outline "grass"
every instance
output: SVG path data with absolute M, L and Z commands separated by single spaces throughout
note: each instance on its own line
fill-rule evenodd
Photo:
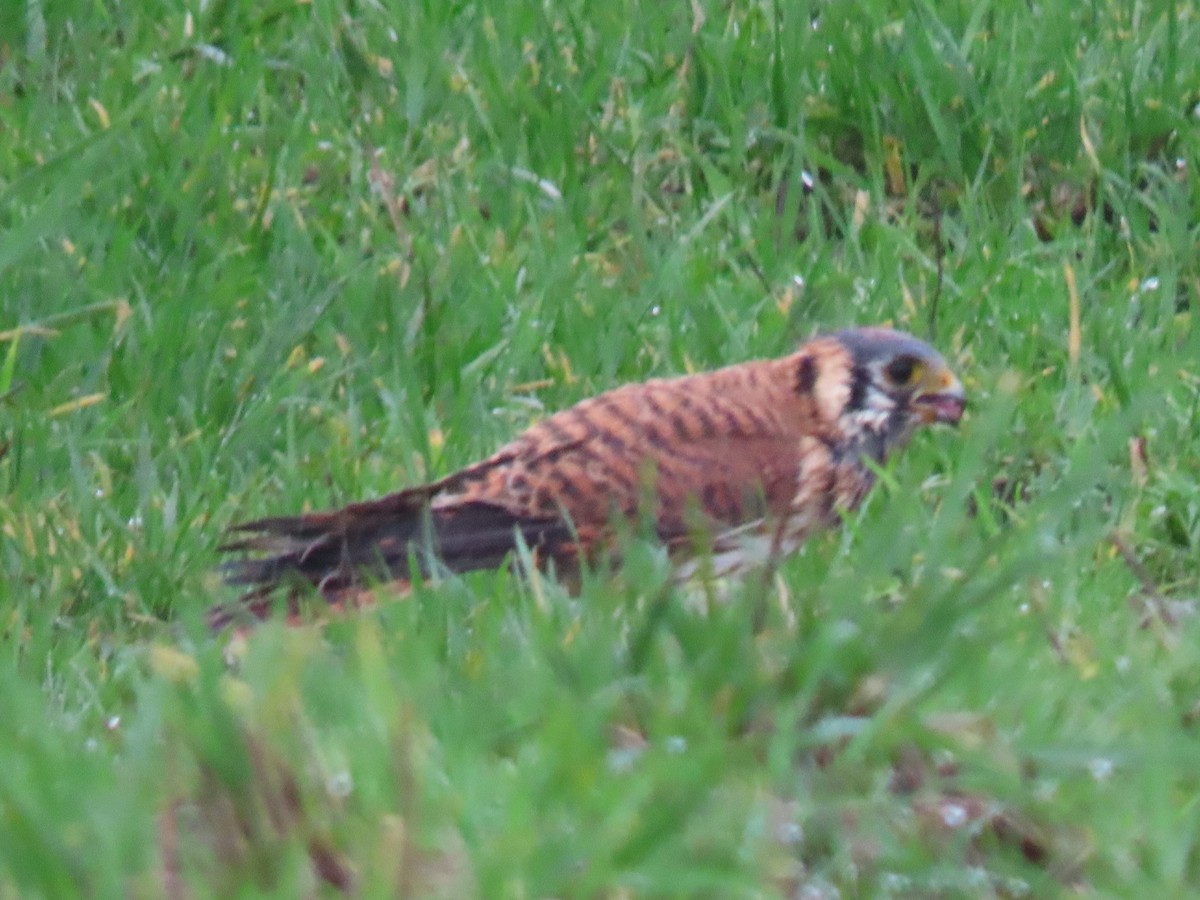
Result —
M 1189 2 L 745 4 L 535 3 L 143 3 L 22 0 L 0 35 L 0 896 L 378 895 L 435 896 L 1185 896 L 1200 886 L 1200 783 L 1194 763 L 1200 704 L 1200 329 L 1197 8 Z M 409 600 L 301 630 L 268 623 L 240 646 L 205 631 L 202 610 L 229 595 L 211 573 L 223 526 L 249 516 L 336 504 L 444 473 L 489 451 L 546 412 L 620 382 L 785 352 L 815 330 L 876 321 L 931 334 L 968 384 L 973 408 L 960 433 L 924 434 L 892 468 L 861 514 L 781 567 L 760 633 L 750 627 L 762 593 L 751 583 L 706 606 L 670 587 L 655 548 L 635 546 L 623 571 L 589 578 L 576 598 L 549 580 L 492 572 L 420 587 Z

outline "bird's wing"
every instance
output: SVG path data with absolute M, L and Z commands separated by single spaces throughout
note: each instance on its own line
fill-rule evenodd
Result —
M 808 481 L 823 492 L 837 488 L 820 470 L 835 463 L 836 423 L 829 421 L 813 398 L 796 389 L 798 355 L 778 360 L 749 362 L 711 373 L 626 386 L 588 400 L 544 420 L 491 458 L 449 479 L 433 499 L 434 511 L 470 502 L 490 504 L 507 511 L 518 521 L 567 518 L 585 541 L 606 533 L 615 516 L 651 518 L 658 535 L 667 541 L 704 527 L 725 528 L 790 510 Z

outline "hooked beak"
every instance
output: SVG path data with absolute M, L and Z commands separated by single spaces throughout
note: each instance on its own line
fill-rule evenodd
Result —
M 913 398 L 913 405 L 924 424 L 943 423 L 957 425 L 963 416 L 966 404 L 965 392 L 959 379 L 946 368 L 934 374 Z

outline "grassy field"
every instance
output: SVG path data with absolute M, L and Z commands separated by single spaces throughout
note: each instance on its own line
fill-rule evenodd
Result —
M 1200 252 L 1200 12 L 1192 1 L 857 3 L 322 2 L 5 0 L 0 58 L 0 896 L 230 896 L 771 897 L 1186 896 L 1200 888 Z M 621 572 L 588 577 L 578 597 L 549 581 L 490 572 L 419 587 L 409 599 L 295 630 L 268 623 L 239 646 L 206 631 L 203 610 L 232 596 L 213 574 L 223 527 L 245 517 L 339 504 L 446 472 L 489 451 L 547 412 L 621 382 L 787 352 L 818 329 L 885 321 L 932 338 L 963 377 L 973 404 L 961 430 L 922 433 L 854 520 L 784 564 L 770 589 L 747 582 L 704 611 L 673 587 L 654 547 L 634 545 Z

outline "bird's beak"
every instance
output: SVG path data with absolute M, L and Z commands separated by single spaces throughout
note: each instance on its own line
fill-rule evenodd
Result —
M 959 379 L 945 367 L 929 374 L 924 383 L 913 399 L 914 407 L 925 424 L 942 423 L 957 425 L 963 415 L 966 404 L 965 392 Z

